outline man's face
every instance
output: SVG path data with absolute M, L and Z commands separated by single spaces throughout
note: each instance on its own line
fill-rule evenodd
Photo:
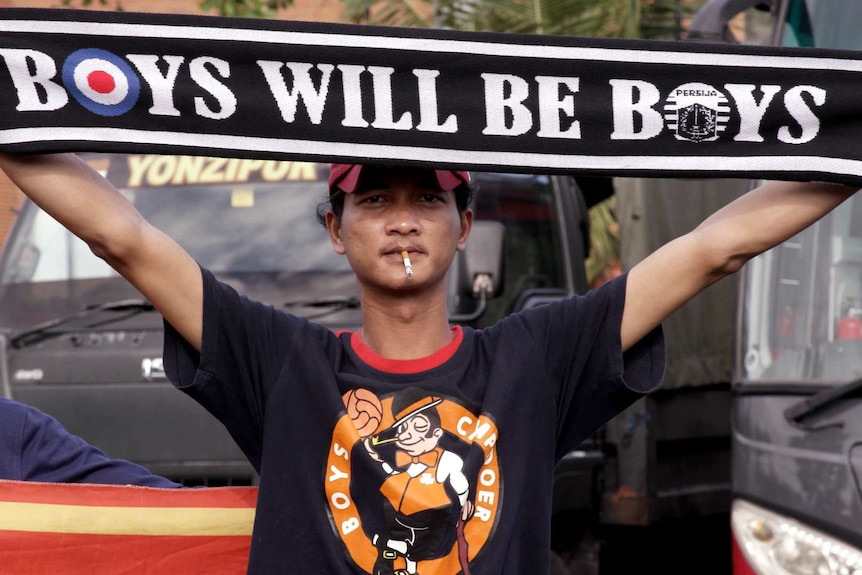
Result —
M 437 427 L 433 429 L 429 420 L 424 414 L 419 414 L 410 418 L 399 425 L 397 429 L 397 438 L 396 445 L 402 450 L 412 456 L 417 456 L 429 452 L 436 448 L 443 433 L 441 428 Z
M 441 284 L 456 252 L 464 249 L 472 220 L 472 212 L 458 213 L 454 192 L 440 190 L 432 177 L 422 170 L 375 170 L 363 175 L 362 187 L 354 193 L 345 195 L 344 206 L 340 223 L 329 213 L 327 217 L 327 224 L 335 251 L 347 256 L 361 286 L 375 286 L 387 289 L 402 290 Z M 413 267 L 414 276 L 407 279 L 401 252 L 407 251 Z

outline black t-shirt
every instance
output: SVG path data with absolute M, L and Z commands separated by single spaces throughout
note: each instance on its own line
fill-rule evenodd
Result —
M 359 333 L 337 333 L 240 295 L 204 270 L 203 352 L 199 355 L 167 324 L 164 361 L 168 377 L 222 421 L 261 476 L 249 573 L 336 574 L 376 573 L 378 569 L 403 569 L 408 573 L 456 575 L 468 563 L 472 574 L 535 574 L 549 572 L 551 494 L 554 469 L 559 459 L 604 423 L 660 383 L 664 367 L 664 344 L 660 327 L 623 355 L 621 351 L 620 330 L 626 275 L 590 293 L 513 314 L 484 331 L 454 327 L 452 343 L 431 356 L 417 360 L 389 360 L 366 348 Z

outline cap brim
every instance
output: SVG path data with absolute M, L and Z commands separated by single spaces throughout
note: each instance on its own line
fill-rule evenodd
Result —
M 470 183 L 470 176 L 469 172 L 463 171 L 441 170 L 436 170 L 434 171 L 439 187 L 445 191 L 452 191 L 460 185 Z
M 346 193 L 353 193 L 358 189 L 362 173 L 365 166 L 361 164 L 331 164 L 329 181 L 330 191 L 334 190 L 336 187 Z M 464 171 L 442 170 L 433 170 L 436 181 L 441 190 L 450 191 L 463 184 L 469 184 L 471 180 L 469 172 Z
M 331 169 L 329 181 L 330 190 L 337 187 L 346 193 L 353 193 L 357 189 L 360 179 L 363 166 L 360 164 L 331 164 Z

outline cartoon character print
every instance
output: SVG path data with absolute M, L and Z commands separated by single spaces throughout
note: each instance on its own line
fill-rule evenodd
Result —
M 330 515 L 354 562 L 370 575 L 470 575 L 469 565 L 493 532 L 500 500 L 500 474 L 494 447 L 497 439 L 497 426 L 486 416 L 476 416 L 458 403 L 412 386 L 382 399 L 365 389 L 350 390 L 343 398 L 347 412 L 339 421 L 334 432 L 326 484 Z
M 379 463 L 388 477 L 380 489 L 386 499 L 385 508 L 389 531 L 385 534 L 375 533 L 371 542 L 380 550 L 373 575 L 416 575 L 416 560 L 432 557 L 451 527 L 447 520 L 451 513 L 452 502 L 446 489 L 447 484 L 455 491 L 460 509 L 460 521 L 468 521 L 474 508 L 469 500 L 469 483 L 463 472 L 463 458 L 438 446 L 443 432 L 436 407 L 443 401 L 438 397 L 426 395 L 419 389 L 414 388 L 393 400 L 393 413 L 397 419 L 391 427 L 380 434 L 365 439 L 364 445 L 372 459 Z M 395 467 L 380 457 L 375 448 L 384 443 L 394 443 L 398 449 L 395 453 Z M 393 564 L 399 556 L 403 557 L 406 569 L 396 571 Z

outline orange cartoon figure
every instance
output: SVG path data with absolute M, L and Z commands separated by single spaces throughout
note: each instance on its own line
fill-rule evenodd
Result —
M 374 568 L 374 575 L 417 575 L 417 561 L 447 554 L 452 548 L 446 549 L 446 539 L 453 540 L 457 524 L 467 521 L 473 514 L 473 505 L 469 498 L 469 483 L 463 471 L 464 462 L 461 456 L 442 448 L 439 444 L 444 433 L 437 407 L 443 400 L 416 388 L 409 388 L 395 397 L 391 406 L 396 420 L 390 428 L 364 441 L 364 445 L 370 456 L 379 463 L 388 476 L 379 489 L 383 495 L 388 533 L 376 533 L 371 540 L 378 550 L 378 558 Z M 394 462 L 384 461 L 375 447 L 392 442 L 397 448 Z M 403 569 L 395 567 L 400 557 L 403 564 Z M 454 505 L 460 510 L 453 521 Z

